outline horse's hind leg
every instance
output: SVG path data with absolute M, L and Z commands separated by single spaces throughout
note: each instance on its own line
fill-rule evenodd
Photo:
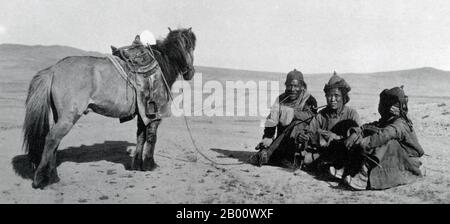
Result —
M 146 127 L 144 123 L 140 117 L 138 115 L 137 128 L 137 139 L 136 148 L 134 152 L 132 152 L 131 166 L 131 170 L 142 170 L 142 168 L 143 156 L 142 158 L 144 144 L 146 139 Z
M 155 120 L 148 124 L 147 129 L 146 143 L 143 152 L 143 171 L 150 171 L 154 170 L 157 166 L 157 165 L 154 160 L 154 152 L 157 139 L 157 130 L 161 120 Z
M 56 169 L 56 150 L 59 144 L 62 139 L 71 129 L 76 120 L 72 121 L 63 120 L 59 120 L 50 130 L 46 137 L 45 141 L 45 145 L 41 161 L 35 173 L 34 179 L 32 185 L 33 188 L 43 188 L 45 185 L 53 183 L 60 181 L 59 180 Z

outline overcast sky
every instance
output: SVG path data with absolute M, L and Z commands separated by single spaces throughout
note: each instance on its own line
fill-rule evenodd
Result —
M 86 50 L 108 53 L 110 45 L 127 45 L 133 40 L 134 36 L 146 29 L 151 30 L 158 38 L 167 35 L 167 27 L 192 27 L 198 39 L 195 55 L 196 65 L 268 71 L 287 72 L 294 67 L 306 73 L 333 72 L 370 72 L 392 70 L 430 66 L 450 71 L 450 1 L 444 0 L 372 0 L 341 0 L 337 1 L 303 0 L 269 1 L 221 0 L 82 0 L 0 0 L 0 43 L 18 43 L 32 45 L 66 45 Z

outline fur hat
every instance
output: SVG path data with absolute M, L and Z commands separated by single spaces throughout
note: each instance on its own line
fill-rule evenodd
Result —
M 408 100 L 408 98 L 405 94 L 403 88 L 403 86 L 399 87 L 395 87 L 390 89 L 384 89 L 380 94 L 380 100 L 384 105 L 388 107 L 397 104 L 395 103 L 399 103 L 401 105 L 406 104 Z
M 324 87 L 324 92 L 326 92 L 331 89 L 336 88 L 344 89 L 346 93 L 350 92 L 351 88 L 347 82 L 344 79 L 337 75 L 338 74 L 334 71 L 333 75 L 329 80 L 329 81 Z
M 299 71 L 295 69 L 291 71 L 287 74 L 286 81 L 286 83 L 290 83 L 293 80 L 304 81 L 303 74 Z

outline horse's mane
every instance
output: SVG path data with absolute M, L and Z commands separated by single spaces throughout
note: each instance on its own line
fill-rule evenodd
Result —
M 188 66 L 186 57 L 189 53 L 189 50 L 194 50 L 196 42 L 196 37 L 194 33 L 190 29 L 184 29 L 170 30 L 166 38 L 162 40 L 157 40 L 156 46 L 155 44 L 151 48 L 157 51 L 155 56 L 160 65 L 163 72 L 169 84 L 172 85 L 175 81 L 179 73 L 184 71 Z

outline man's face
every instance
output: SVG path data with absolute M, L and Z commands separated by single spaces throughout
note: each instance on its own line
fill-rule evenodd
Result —
M 327 106 L 332 109 L 335 110 L 342 108 L 343 104 L 343 98 L 342 93 L 338 88 L 334 88 L 330 90 L 326 93 Z
M 289 97 L 290 100 L 294 100 L 298 98 L 300 94 L 304 89 L 304 88 L 300 83 L 298 80 L 293 80 L 289 83 L 286 83 L 286 88 L 285 92 Z

